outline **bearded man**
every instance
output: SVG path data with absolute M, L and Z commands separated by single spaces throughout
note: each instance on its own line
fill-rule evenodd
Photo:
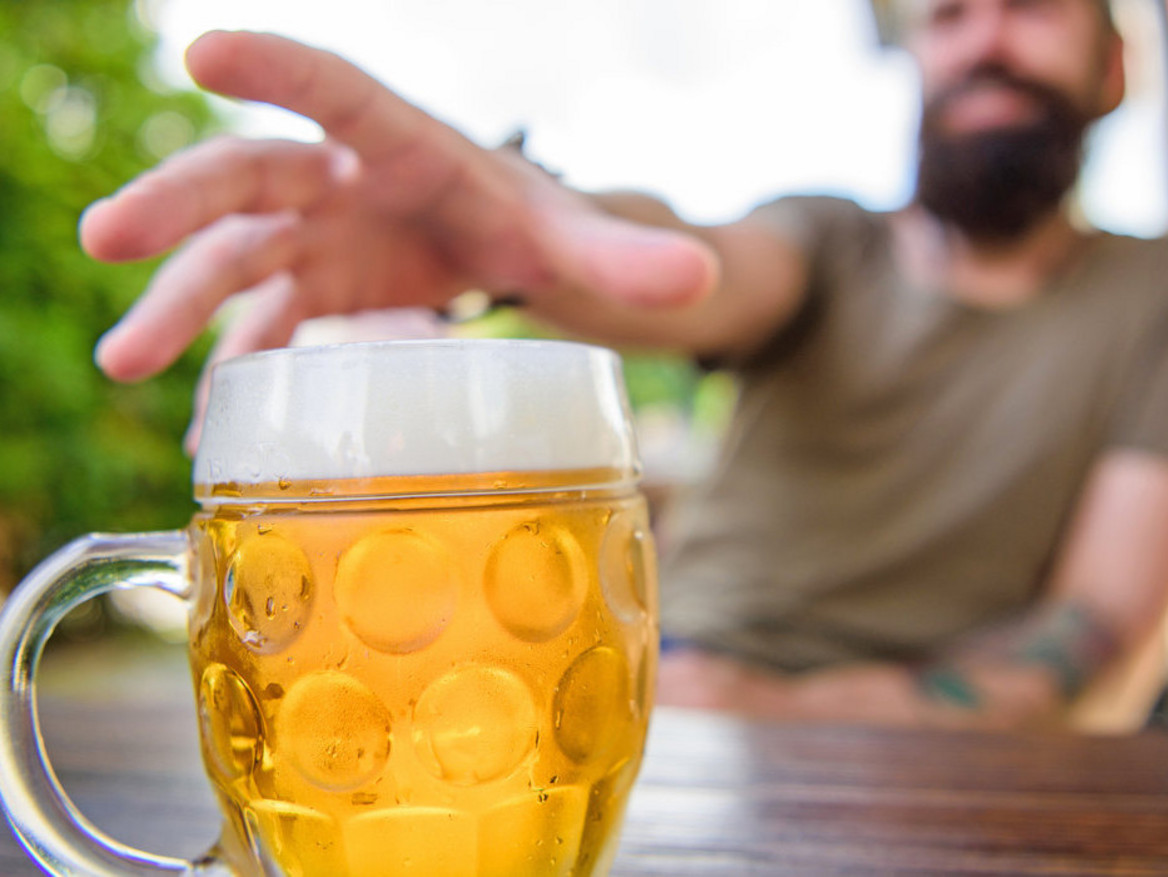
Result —
M 691 227 L 653 198 L 572 192 L 510 150 L 482 150 L 337 57 L 268 35 L 215 33 L 192 45 L 187 61 L 197 81 L 224 94 L 276 103 L 319 121 L 329 136 L 323 144 L 215 142 L 194 148 L 87 212 L 82 242 L 97 257 L 115 260 L 153 255 L 191 237 L 98 350 L 98 362 L 115 379 L 139 379 L 167 366 L 228 296 L 249 289 L 256 303 L 220 340 L 216 357 L 282 344 L 305 316 L 397 305 L 441 306 L 470 286 L 523 300 L 530 313 L 589 339 L 681 350 L 736 371 L 742 382 L 738 413 L 718 466 L 670 529 L 662 582 L 661 702 L 718 707 L 791 719 L 980 726 L 1067 723 L 1077 701 L 1154 636 L 1168 598 L 1168 246 L 1086 230 L 1074 221 L 1069 201 L 1089 124 L 1118 106 L 1124 91 L 1122 43 L 1101 0 L 919 0 L 907 30 L 923 89 L 918 192 L 905 210 L 879 215 L 837 198 L 784 198 L 725 226 Z

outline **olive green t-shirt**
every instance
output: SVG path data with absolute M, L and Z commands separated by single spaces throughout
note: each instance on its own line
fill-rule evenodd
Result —
M 1004 310 L 983 310 L 905 280 L 893 260 L 888 218 L 835 198 L 786 198 L 759 208 L 756 216 L 802 247 L 809 260 L 810 285 L 803 311 L 759 355 L 737 368 L 742 388 L 736 417 L 715 470 L 667 531 L 662 580 L 663 632 L 793 671 L 858 659 L 915 660 L 981 626 L 1020 611 L 1039 595 L 1090 466 L 1109 448 L 1135 448 L 1168 457 L 1168 243 L 1097 233 L 1088 238 L 1070 266 L 1027 304 Z

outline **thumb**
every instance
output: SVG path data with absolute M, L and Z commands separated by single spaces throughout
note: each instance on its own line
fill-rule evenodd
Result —
M 713 249 L 697 237 L 680 231 L 645 225 L 596 212 L 570 210 L 547 218 L 544 228 L 545 241 L 564 280 L 623 303 L 648 307 L 684 306 L 702 299 L 714 289 L 719 279 L 719 260 Z

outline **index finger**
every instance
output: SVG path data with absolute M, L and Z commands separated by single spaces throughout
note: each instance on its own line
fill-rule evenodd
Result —
M 350 146 L 366 159 L 373 159 L 415 143 L 419 137 L 431 136 L 442 139 L 455 132 L 398 96 L 357 66 L 330 52 L 269 33 L 212 31 L 200 37 L 187 49 L 186 64 L 193 77 L 203 87 L 225 95 L 277 105 L 317 121 L 329 136 Z

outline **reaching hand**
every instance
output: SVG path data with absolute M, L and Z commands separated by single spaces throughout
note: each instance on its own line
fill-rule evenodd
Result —
M 221 94 L 279 105 L 319 122 L 327 137 L 321 144 L 217 138 L 179 154 L 88 209 L 80 227 L 83 247 L 97 259 L 119 261 L 151 257 L 181 245 L 157 273 L 144 295 L 98 346 L 97 362 L 115 380 L 138 380 L 166 368 L 192 342 L 224 301 L 242 292 L 252 292 L 255 302 L 222 336 L 212 359 L 285 344 L 300 321 L 314 316 L 396 306 L 439 307 L 469 287 L 504 293 L 523 292 L 533 299 L 549 291 L 581 290 L 625 304 L 684 304 L 700 298 L 714 282 L 714 258 L 702 244 L 685 235 L 615 219 L 508 150 L 486 151 L 405 101 L 353 65 L 332 54 L 269 34 L 212 32 L 191 44 L 186 62 L 197 83 Z

